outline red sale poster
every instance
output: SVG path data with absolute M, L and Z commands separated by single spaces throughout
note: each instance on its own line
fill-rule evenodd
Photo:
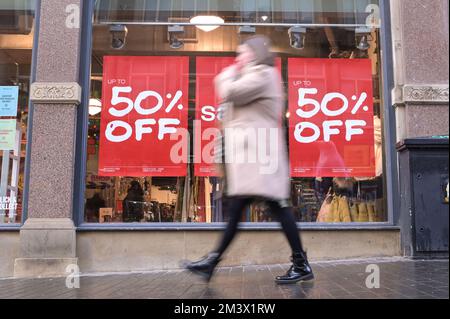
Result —
M 188 57 L 166 57 L 144 56 L 140 57 L 128 56 L 105 56 L 104 62 L 100 144 L 99 149 L 99 176 L 185 176 L 187 172 L 187 152 L 181 149 L 187 150 L 188 139 L 180 136 L 187 131 L 188 123 L 188 98 L 189 64 Z
M 203 177 L 214 176 L 218 176 L 217 167 L 214 163 L 214 152 L 215 140 L 220 133 L 218 130 L 219 125 L 218 120 L 218 114 L 219 100 L 215 93 L 214 82 L 214 78 L 226 67 L 230 66 L 234 61 L 235 57 L 196 57 L 196 125 L 194 128 L 194 170 L 195 176 Z
M 220 133 L 218 130 L 220 124 L 218 119 L 219 109 L 219 100 L 215 93 L 214 82 L 214 78 L 225 68 L 233 64 L 235 57 L 196 57 L 196 125 L 194 125 L 194 170 L 195 176 L 204 177 L 214 177 L 220 175 L 214 162 L 214 146 L 216 145 L 214 141 Z M 281 59 L 276 57 L 276 66 L 281 73 Z
M 290 58 L 288 62 L 289 104 L 289 136 L 291 171 L 292 177 L 371 177 L 375 176 L 375 162 L 374 147 L 372 65 L 369 59 L 312 59 Z

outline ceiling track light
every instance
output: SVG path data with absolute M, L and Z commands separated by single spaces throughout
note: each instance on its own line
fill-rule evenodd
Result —
M 291 47 L 295 49 L 301 50 L 305 48 L 305 42 L 307 30 L 305 27 L 298 26 L 294 26 L 289 29 L 288 32 L 290 44 Z
M 90 98 L 89 101 L 89 109 L 88 111 L 90 116 L 94 116 L 102 112 L 102 104 L 100 100 L 96 98 Z
M 244 26 L 239 27 L 239 34 L 255 34 L 256 32 L 256 27 L 248 25 Z
M 170 48 L 175 49 L 179 49 L 183 47 L 184 43 L 180 38 L 181 35 L 184 34 L 184 27 L 179 25 L 173 25 L 168 27 L 168 39 Z
M 371 34 L 372 30 L 368 27 L 360 27 L 355 30 L 355 40 L 356 48 L 362 51 L 366 51 L 370 48 L 370 44 L 369 41 L 372 41 L 372 36 Z
M 122 49 L 125 45 L 128 32 L 128 28 L 124 25 L 120 24 L 114 24 L 116 25 L 111 25 L 109 30 L 111 34 L 111 47 L 114 49 L 118 50 Z

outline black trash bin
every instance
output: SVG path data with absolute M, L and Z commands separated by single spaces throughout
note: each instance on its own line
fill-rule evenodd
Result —
M 419 257 L 448 257 L 449 229 L 449 206 L 448 202 L 449 166 L 449 141 L 448 136 L 437 136 L 435 137 L 411 138 L 397 144 L 397 149 L 399 153 L 399 170 L 401 203 L 399 223 L 401 227 L 403 252 L 406 256 Z

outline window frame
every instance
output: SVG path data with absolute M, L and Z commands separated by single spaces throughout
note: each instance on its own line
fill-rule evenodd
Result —
M 82 94 L 82 103 L 78 110 L 76 154 L 74 183 L 73 217 L 77 229 L 81 231 L 121 230 L 125 231 L 136 230 L 165 230 L 169 231 L 180 230 L 221 230 L 226 223 L 176 223 L 84 223 L 86 163 L 87 155 L 88 108 L 90 86 L 90 79 L 94 13 L 95 1 L 87 1 L 87 5 L 83 7 L 80 68 L 80 83 L 83 89 Z M 384 147 L 385 165 L 384 184 L 386 197 L 388 222 L 346 223 L 323 223 L 297 222 L 298 229 L 324 230 L 355 230 L 378 229 L 398 229 L 399 201 L 397 165 L 397 153 L 395 147 L 396 135 L 395 112 L 392 106 L 391 90 L 393 86 L 392 62 L 392 46 L 390 30 L 390 19 L 389 0 L 380 0 L 381 30 L 381 64 L 382 91 L 384 116 Z M 240 229 L 251 230 L 277 230 L 281 228 L 279 224 L 274 222 L 245 222 L 240 224 Z

